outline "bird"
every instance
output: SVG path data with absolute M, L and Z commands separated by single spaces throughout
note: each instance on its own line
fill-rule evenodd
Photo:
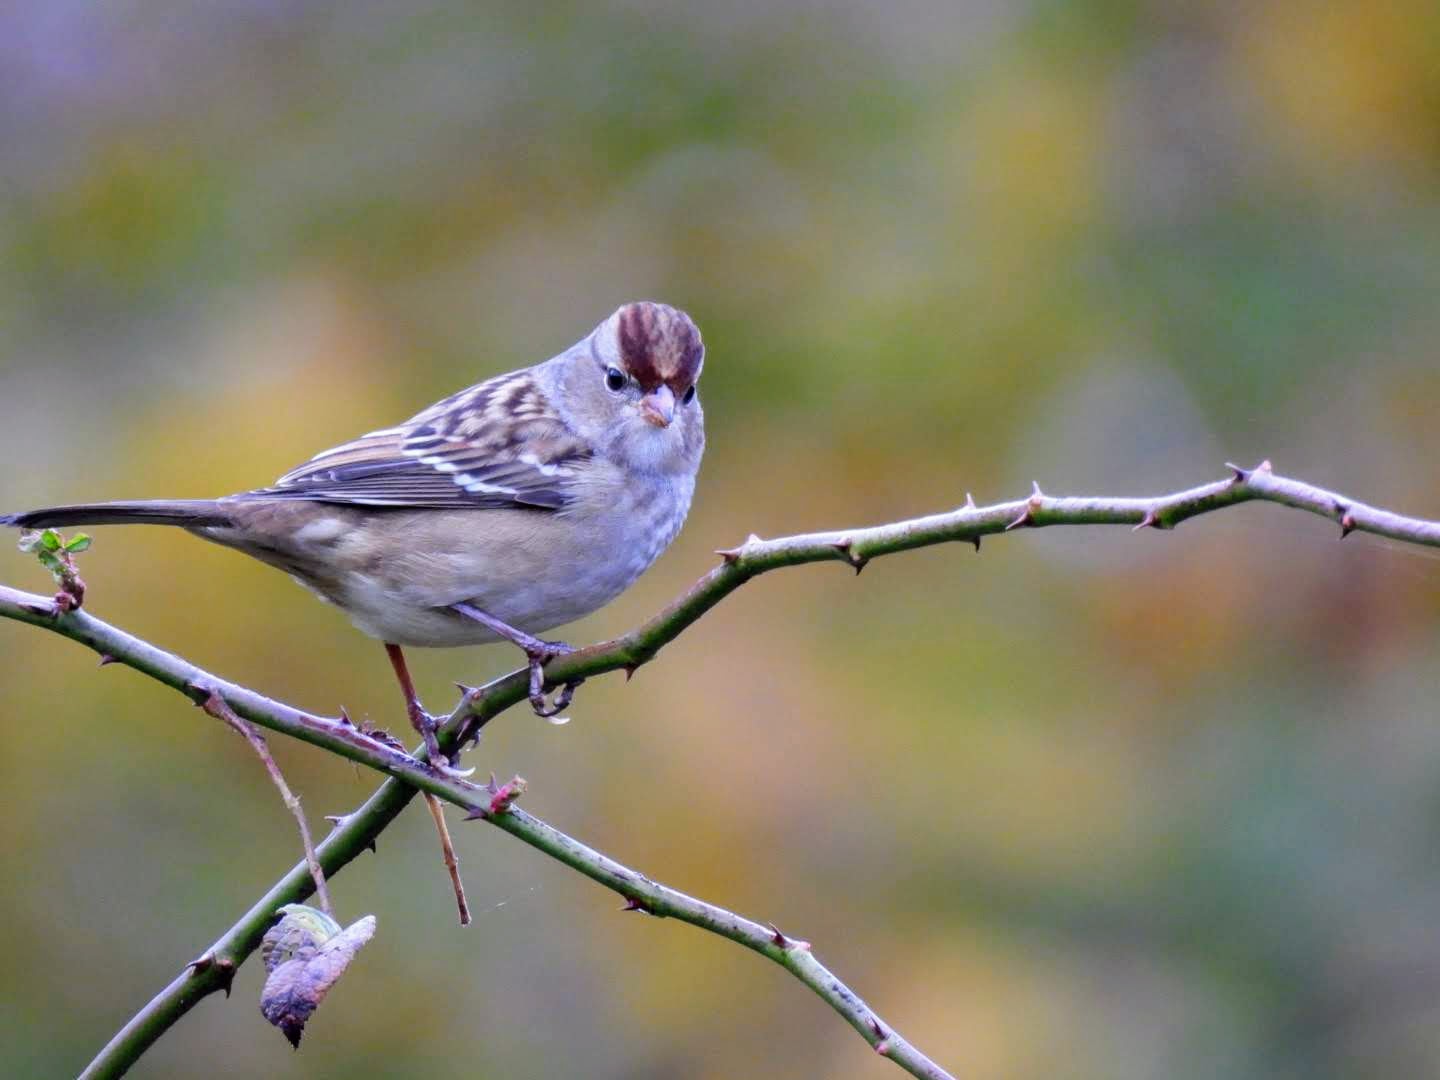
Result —
M 0 524 L 23 529 L 119 524 L 173 525 L 274 566 L 347 615 L 359 630 L 383 643 L 415 728 L 424 739 L 431 764 L 443 769 L 433 718 L 425 712 L 408 671 L 405 647 L 456 647 L 508 641 L 523 649 L 529 669 L 531 706 L 542 716 L 560 710 L 545 701 L 543 666 L 571 647 L 536 636 L 596 611 L 625 591 L 672 544 L 688 514 L 705 445 L 704 418 L 697 389 L 706 354 L 700 332 L 687 313 L 661 302 L 625 303 L 581 340 L 545 362 L 481 381 L 426 408 L 404 422 L 323 451 L 268 486 L 216 499 L 135 500 L 49 507 L 0 516 Z

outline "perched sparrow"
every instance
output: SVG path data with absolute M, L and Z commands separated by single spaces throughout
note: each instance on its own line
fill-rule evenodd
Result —
M 704 447 L 703 413 L 695 391 L 705 356 L 700 334 L 688 315 L 664 304 L 640 302 L 624 305 L 581 341 L 543 364 L 487 380 L 431 406 L 400 426 L 379 430 L 318 455 L 268 487 L 215 500 L 128 501 L 49 508 L 0 517 L 0 523 L 24 528 L 126 523 L 175 525 L 275 566 L 347 613 L 358 628 L 385 643 L 414 723 L 436 758 L 432 721 L 420 707 L 400 646 L 460 646 L 507 639 L 525 650 L 531 669 L 531 702 L 544 715 L 542 666 L 569 647 L 533 636 L 591 613 L 627 589 L 673 541 L 686 517 Z

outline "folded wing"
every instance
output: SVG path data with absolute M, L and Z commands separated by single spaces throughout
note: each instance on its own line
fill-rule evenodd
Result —
M 342 504 L 424 508 L 516 508 L 557 511 L 566 507 L 571 478 L 591 454 L 549 405 L 530 373 L 522 371 L 487 381 L 440 402 L 398 427 L 377 431 L 324 452 L 279 479 L 274 486 L 244 494 L 244 498 L 299 499 Z

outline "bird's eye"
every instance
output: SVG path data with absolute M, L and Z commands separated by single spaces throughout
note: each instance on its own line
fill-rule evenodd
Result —
M 689 405 L 694 398 L 696 393 L 696 388 L 694 384 L 692 384 L 687 389 L 682 397 L 682 405 Z
M 611 367 L 606 371 L 605 382 L 607 387 L 610 391 L 618 393 L 625 388 L 628 380 L 624 373 L 615 367 Z

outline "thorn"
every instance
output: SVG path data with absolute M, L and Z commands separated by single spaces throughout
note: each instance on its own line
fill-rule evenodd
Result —
M 972 539 L 975 551 L 979 553 L 981 549 L 981 537 L 978 533 Z
M 1340 517 L 1341 535 L 1342 540 L 1352 532 L 1356 528 L 1357 522 L 1353 515 L 1348 510 Z
M 373 853 L 378 855 L 378 844 L 376 840 L 372 839 L 367 846 Z
M 1153 528 L 1159 530 L 1164 530 L 1168 527 L 1161 519 L 1156 511 L 1153 509 L 1147 509 L 1142 519 L 1132 530 L 1137 532 L 1146 528 Z
M 972 510 L 977 509 L 972 493 L 967 491 L 966 494 L 965 509 Z
M 641 665 L 638 663 L 630 663 L 623 666 L 626 682 L 629 683 Z
M 331 823 L 335 827 L 340 827 L 347 819 L 349 815 L 324 815 L 323 819 Z
M 1227 462 L 1225 466 L 1233 472 L 1232 484 L 1243 484 L 1249 479 L 1249 471 L 1233 463 Z
M 627 898 L 626 902 L 621 909 L 624 912 L 637 912 L 652 916 L 656 915 L 654 910 L 642 901 L 636 898 Z
M 1005 526 L 1003 531 L 1008 532 L 1023 527 L 1034 526 L 1034 519 L 1032 509 L 1028 504 L 1025 509 L 1015 519 Z
M 468 699 L 477 692 L 477 688 L 457 681 L 454 685 L 463 697 Z
M 809 942 L 787 936 L 773 923 L 766 923 L 773 933 L 771 939 L 772 943 L 785 950 L 807 952 L 812 948 Z
M 847 537 L 840 540 L 832 542 L 829 546 L 839 552 L 844 560 L 854 568 L 857 576 L 861 573 L 868 562 L 868 558 L 854 553 L 853 548 L 853 542 Z
M 210 968 L 215 962 L 213 955 L 207 952 L 187 965 L 187 969 L 191 971 L 193 975 L 198 975 L 202 974 Z
M 1254 472 L 1259 473 L 1268 473 L 1272 472 L 1272 465 L 1269 459 L 1265 459 L 1255 467 Z
M 223 957 L 216 961 L 216 966 L 219 972 L 219 984 L 227 999 L 230 997 L 237 968 L 235 961 L 228 957 Z
M 738 561 L 742 553 L 742 548 L 738 547 L 730 549 L 717 549 L 715 553 L 721 557 L 725 565 L 732 565 Z
M 98 666 L 102 668 L 118 662 L 116 658 L 109 654 L 101 654 Z
M 339 710 L 338 723 L 342 726 L 354 726 L 353 722 L 350 717 L 346 708 L 342 705 Z
M 1039 486 L 1037 481 L 1032 480 L 1032 500 L 1043 500 L 1045 496 Z

